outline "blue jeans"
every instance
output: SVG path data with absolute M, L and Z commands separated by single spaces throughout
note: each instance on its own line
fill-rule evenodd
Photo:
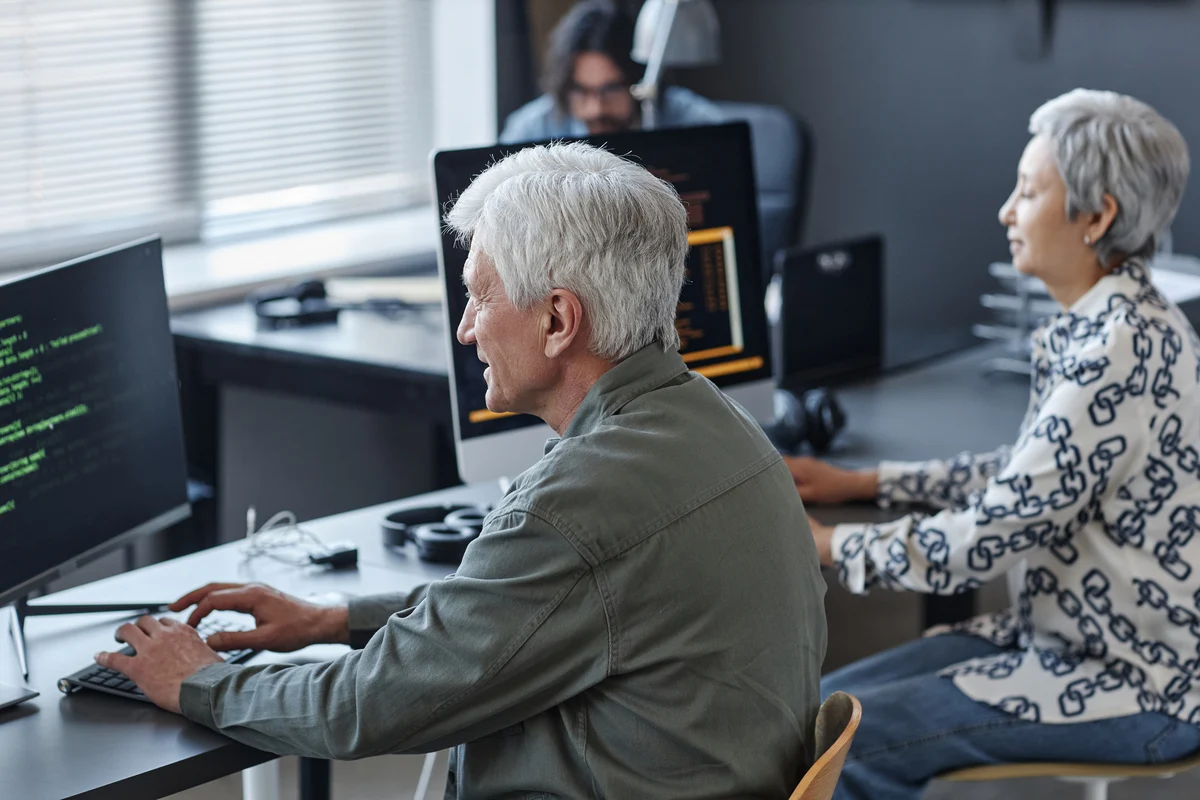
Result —
M 968 766 L 1035 761 L 1062 761 L 1148 764 L 1182 759 L 1200 749 L 1200 728 L 1159 713 L 1141 713 L 1119 718 L 1069 724 L 1043 724 L 1026 721 L 966 697 L 949 678 L 938 677 L 937 671 L 955 663 L 1000 652 L 1000 648 L 980 638 L 962 634 L 948 634 L 914 641 L 854 663 L 825 677 L 821 685 L 822 698 L 840 689 L 857 697 L 863 705 L 863 717 L 836 792 L 834 800 L 917 800 L 928 782 L 937 775 Z

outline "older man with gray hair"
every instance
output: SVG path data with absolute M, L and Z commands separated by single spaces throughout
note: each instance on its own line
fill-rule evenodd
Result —
M 875 587 L 943 594 L 963 592 L 1006 573 L 1017 590 L 1011 610 L 979 617 L 866 659 L 827 676 L 822 692 L 847 691 L 861 698 L 863 720 L 835 796 L 841 800 L 914 800 L 938 774 L 969 766 L 1034 761 L 1139 764 L 1178 760 L 1200 749 L 1200 454 L 1200 340 L 1184 315 L 1156 289 L 1147 261 L 1175 217 L 1189 173 L 1188 147 L 1177 128 L 1144 102 L 1110 92 L 1076 90 L 1049 101 L 1033 113 L 1014 189 L 999 211 L 1017 271 L 1041 279 L 1062 310 L 1031 336 L 1032 387 L 1029 408 L 1012 448 L 916 463 L 887 462 L 857 474 L 804 458 L 791 463 L 801 496 L 810 501 L 873 498 L 884 504 L 919 503 L 939 513 L 909 515 L 886 525 L 811 526 L 823 561 L 838 567 L 843 584 L 856 593 Z
M 539 462 L 517 478 L 468 549 L 457 575 L 409 593 L 353 600 L 346 608 L 322 609 L 260 586 L 209 585 L 178 600 L 175 611 L 194 604 L 193 625 L 213 608 L 253 612 L 257 630 L 213 636 L 212 647 L 292 650 L 316 642 L 345 642 L 360 648 L 328 664 L 235 666 L 221 662 L 188 626 L 146 617 L 118 631 L 138 655 L 100 654 L 100 662 L 129 674 L 153 701 L 242 742 L 274 752 L 340 759 L 454 747 L 448 797 L 778 798 L 787 796 L 811 761 L 825 635 L 822 581 L 803 509 L 787 469 L 753 420 L 706 379 L 688 371 L 680 357 L 674 321 L 687 247 L 686 212 L 674 189 L 634 163 L 584 144 L 566 144 L 523 150 L 491 166 L 462 194 L 447 221 L 471 246 L 463 278 L 470 297 L 457 336 L 485 361 L 488 409 L 538 415 L 558 433 Z

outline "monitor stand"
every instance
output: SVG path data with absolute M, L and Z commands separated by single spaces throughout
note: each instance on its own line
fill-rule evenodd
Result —
M 0 712 L 5 709 L 19 704 L 39 696 L 38 692 L 20 687 L 15 687 L 0 683 Z M 0 724 L 4 719 L 4 715 L 0 713 Z
M 128 612 L 143 611 L 150 614 L 165 609 L 165 604 L 161 603 L 81 604 L 29 604 L 27 596 L 22 596 L 9 609 L 9 628 L 13 640 L 18 662 L 25 680 L 29 678 L 29 667 L 24 632 L 24 623 L 26 618 L 32 616 L 55 616 L 68 614 L 114 612 Z M 27 689 L 0 684 L 0 708 L 21 703 L 39 694 Z

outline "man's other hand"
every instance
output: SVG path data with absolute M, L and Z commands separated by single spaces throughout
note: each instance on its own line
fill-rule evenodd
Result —
M 199 636 L 195 629 L 170 618 L 156 619 L 150 616 L 143 616 L 134 623 L 126 623 L 117 629 L 117 638 L 133 647 L 137 655 L 106 652 L 97 653 L 95 659 L 100 665 L 120 672 L 131 678 L 152 702 L 169 711 L 180 714 L 179 695 L 183 681 L 202 668 L 223 661 Z
M 309 603 L 260 584 L 211 583 L 180 598 L 169 606 L 171 611 L 180 611 L 195 605 L 187 624 L 194 627 L 213 610 L 227 610 L 250 614 L 255 618 L 256 626 L 253 630 L 216 632 L 208 640 L 208 645 L 217 652 L 245 649 L 290 652 L 318 643 L 349 644 L 348 610 L 346 606 L 327 607 Z

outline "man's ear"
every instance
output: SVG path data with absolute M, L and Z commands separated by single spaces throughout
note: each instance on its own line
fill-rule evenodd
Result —
M 576 295 L 569 290 L 556 288 L 551 292 L 545 315 L 544 342 L 544 354 L 549 358 L 557 357 L 568 350 L 583 334 L 584 319 L 582 305 Z

